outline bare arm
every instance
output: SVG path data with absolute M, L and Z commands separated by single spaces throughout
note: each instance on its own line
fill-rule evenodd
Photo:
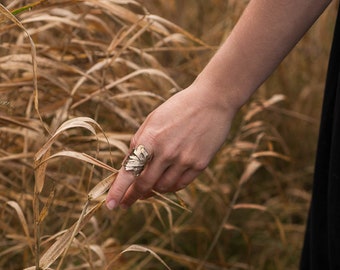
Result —
M 243 14 L 228 38 L 210 62 L 197 78 L 197 83 L 200 84 L 206 81 L 211 84 L 210 89 L 221 97 L 221 90 L 225 93 L 224 97 L 228 100 L 220 100 L 225 104 L 230 105 L 230 99 L 236 105 L 241 106 L 248 98 L 265 80 L 301 38 L 321 14 L 331 1 L 326 0 L 256 0 L 250 2 Z
M 107 206 L 111 209 L 119 205 L 129 206 L 138 199 L 149 195 L 152 189 L 161 192 L 175 191 L 188 185 L 207 165 L 226 139 L 235 113 L 238 109 L 274 70 L 277 66 L 321 14 L 331 0 L 252 0 L 249 4 L 230 35 L 192 85 L 172 97 L 150 114 L 135 135 L 131 143 L 131 149 L 142 143 L 153 157 L 140 176 L 136 178 L 130 173 L 121 169 L 107 196 Z

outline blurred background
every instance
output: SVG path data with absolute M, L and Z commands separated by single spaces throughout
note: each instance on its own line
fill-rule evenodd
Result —
M 159 195 L 144 201 L 140 201 L 128 210 L 118 209 L 111 213 L 101 204 L 105 198 L 105 188 L 93 199 L 90 190 L 118 168 L 128 150 L 129 140 L 148 114 L 173 94 L 183 89 L 192 82 L 231 31 L 249 1 L 237 0 L 149 0 L 145 1 L 43 0 L 37 1 L 1 0 L 0 16 L 0 269 L 21 269 L 39 266 L 45 269 L 181 269 L 297 269 L 302 245 L 311 192 L 314 162 L 325 77 L 338 3 L 335 0 L 274 73 L 238 113 L 228 139 L 209 166 L 188 188 L 175 194 Z

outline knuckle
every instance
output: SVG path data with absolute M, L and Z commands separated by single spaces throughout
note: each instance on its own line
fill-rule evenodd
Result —
M 158 185 L 154 187 L 154 190 L 160 193 L 164 193 L 168 191 L 168 188 L 162 185 Z
M 203 171 L 208 165 L 209 160 L 204 159 L 204 157 L 191 156 L 187 155 L 182 155 L 180 158 L 180 164 L 184 167 L 192 169 L 196 171 Z
M 163 158 L 165 161 L 172 162 L 175 160 L 176 160 L 178 154 L 177 154 L 176 150 L 171 148 L 166 148 L 168 149 L 163 150 Z
M 136 141 L 144 143 L 148 143 L 148 145 L 153 146 L 157 145 L 158 138 L 158 134 L 154 129 L 149 127 L 145 127 L 142 132 L 143 133 L 140 133 L 138 137 L 136 135 L 135 141 L 136 143 Z
M 200 161 L 196 161 L 193 166 L 193 169 L 197 171 L 202 171 L 206 169 L 208 165 L 208 161 L 204 160 L 198 160 Z
M 142 195 L 146 194 L 146 193 L 150 192 L 150 191 L 152 188 L 152 186 L 148 183 L 144 181 L 140 181 L 142 180 L 140 179 L 135 180 L 138 181 L 134 184 L 133 188 L 134 186 L 134 191 L 139 194 Z
M 172 184 L 173 179 L 167 176 L 163 176 L 161 180 L 153 187 L 153 189 L 159 192 L 164 193 L 168 191 Z

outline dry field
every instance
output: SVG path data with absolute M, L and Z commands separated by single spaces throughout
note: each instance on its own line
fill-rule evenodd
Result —
M 103 205 L 105 194 L 128 149 L 129 140 L 148 113 L 172 95 L 189 85 L 230 31 L 248 2 L 243 0 L 140 0 L 2 0 L 0 7 L 0 269 L 177 269 L 259 269 L 264 270 L 297 269 L 310 197 L 315 149 L 327 62 L 336 12 L 336 3 L 332 4 L 301 42 L 238 114 L 230 136 L 207 170 L 186 189 L 175 194 L 159 195 L 144 201 L 140 201 L 128 210 L 120 209 L 110 212 Z

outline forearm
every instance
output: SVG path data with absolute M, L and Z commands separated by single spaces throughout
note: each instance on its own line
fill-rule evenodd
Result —
M 240 19 L 227 39 L 195 81 L 195 84 L 199 84 L 204 86 L 210 91 L 209 96 L 217 105 L 228 106 L 232 106 L 236 109 L 244 104 L 252 93 L 264 82 L 282 60 L 296 44 L 320 15 L 331 1 L 329 0 L 252 0 L 249 4 Z

